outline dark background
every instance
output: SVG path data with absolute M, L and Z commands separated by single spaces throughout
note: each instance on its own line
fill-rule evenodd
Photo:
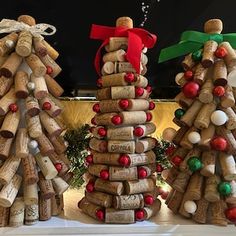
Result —
M 174 59 L 164 63 L 158 64 L 158 58 L 160 49 L 171 45 L 178 42 L 182 31 L 188 30 L 197 30 L 202 31 L 204 22 L 211 18 L 220 18 L 224 23 L 223 33 L 236 32 L 236 16 L 235 12 L 236 0 L 200 0 L 196 1 L 186 0 L 121 0 L 117 1 L 111 0 L 89 0 L 85 1 L 79 0 L 69 0 L 65 1 L 61 0 L 9 0 L 1 2 L 0 18 L 16 19 L 20 14 L 29 14 L 36 18 L 37 23 L 46 23 L 54 25 L 57 29 L 56 35 L 50 36 L 44 38 L 57 49 L 60 53 L 57 63 L 61 66 L 63 70 L 56 78 L 59 83 L 64 87 L 65 91 L 64 96 L 77 96 L 82 94 L 91 95 L 96 88 L 96 81 L 98 77 L 93 64 L 94 57 L 97 50 L 101 43 L 100 41 L 90 39 L 89 35 L 91 24 L 99 24 L 109 26 L 114 26 L 116 18 L 123 16 L 129 16 L 133 19 L 135 27 L 142 27 L 141 24 L 144 23 L 143 28 L 153 33 L 158 35 L 158 40 L 154 48 L 149 50 L 147 54 L 149 59 L 147 76 L 153 88 L 152 98 L 172 98 L 178 93 L 179 89 L 174 82 L 175 74 L 181 71 L 179 64 L 182 58 Z M 149 5 L 146 20 L 141 6 Z

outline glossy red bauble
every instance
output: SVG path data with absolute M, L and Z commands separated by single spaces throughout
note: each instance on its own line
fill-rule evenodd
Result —
M 97 210 L 95 214 L 96 214 L 97 219 L 103 221 L 105 217 L 105 215 L 104 211 L 100 209 L 101 210 Z
M 227 209 L 226 208 L 225 214 L 226 218 L 231 221 L 235 223 L 236 223 L 236 207 L 231 207 Z
M 50 110 L 51 108 L 51 103 L 49 102 L 44 102 L 42 106 L 42 109 L 45 110 Z
M 140 167 L 138 170 L 138 178 L 141 179 L 148 177 L 147 176 L 147 172 L 144 168 Z
M 150 112 L 146 112 L 146 122 L 148 122 L 152 120 L 152 114 Z
M 55 163 L 54 165 L 57 171 L 60 172 L 62 169 L 62 164 L 60 163 Z
M 97 85 L 97 87 L 101 88 L 102 86 L 102 78 L 99 78 L 96 83 Z
M 85 158 L 86 162 L 88 165 L 93 163 L 93 155 L 91 155 L 93 154 L 89 155 Z
M 99 103 L 97 103 L 93 105 L 93 111 L 97 113 L 101 112 L 100 111 L 100 107 Z
M 101 137 L 105 137 L 107 134 L 107 132 L 105 128 L 100 128 L 98 129 L 98 133 Z
M 175 155 L 177 156 L 175 156 L 171 158 L 171 162 L 176 166 L 179 166 L 183 160 L 181 156 Z
M 144 197 L 144 201 L 146 205 L 152 205 L 154 201 L 154 200 L 153 196 L 149 195 L 147 195 Z
M 171 155 L 176 149 L 174 145 L 170 145 L 165 151 L 166 156 L 167 155 Z
M 169 193 L 168 191 L 164 191 L 161 193 L 161 197 L 164 201 L 166 199 Z
M 214 87 L 213 91 L 213 95 L 218 97 L 222 97 L 225 93 L 225 88 L 222 86 L 217 86 L 215 87 Z
M 135 90 L 135 96 L 138 97 L 142 96 L 144 92 L 144 89 L 141 87 L 136 87 Z
M 135 77 L 133 73 L 126 73 L 126 75 L 124 77 L 125 81 L 129 83 L 131 83 L 135 81 Z
M 153 110 L 155 107 L 155 103 L 152 101 L 150 101 L 149 104 L 149 110 Z
M 50 75 L 51 74 L 53 73 L 53 68 L 50 66 L 46 66 L 46 74 Z
M 97 125 L 95 118 L 94 116 L 91 120 L 91 124 L 96 125 Z
M 127 109 L 129 106 L 129 100 L 125 99 L 123 99 L 119 101 L 119 107 L 122 109 Z
M 223 58 L 228 54 L 227 50 L 223 47 L 218 47 L 214 54 L 215 54 L 215 56 L 219 58 Z
M 163 171 L 163 169 L 162 165 L 158 164 L 156 166 L 156 172 L 159 173 Z
M 9 110 L 14 113 L 15 112 L 17 112 L 18 108 L 17 104 L 13 103 L 9 105 Z
M 100 173 L 100 178 L 104 180 L 107 180 L 109 177 L 109 171 L 107 170 L 102 170 Z
M 145 216 L 144 211 L 145 210 L 140 209 L 141 210 L 137 210 L 135 213 L 135 219 L 138 221 L 142 221 L 144 218 L 144 214 Z
M 136 127 L 134 130 L 134 135 L 137 137 L 139 137 L 143 136 L 144 132 L 143 128 L 139 127 Z
M 152 87 L 150 85 L 146 86 L 145 90 L 146 89 L 148 93 L 151 93 L 152 91 Z
M 121 155 L 119 159 L 119 163 L 121 166 L 128 167 L 130 164 L 130 158 L 126 155 Z
M 199 84 L 198 84 L 195 82 L 189 82 L 187 83 L 183 86 L 182 90 L 185 96 L 185 97 L 190 98 L 194 98 L 198 95 L 200 87 Z
M 94 190 L 94 182 L 88 182 L 88 184 L 86 186 L 86 191 L 89 192 L 93 192 Z
M 225 151 L 227 148 L 227 143 L 226 139 L 220 136 L 216 137 L 211 140 L 211 145 L 212 149 L 219 151 Z
M 122 118 L 118 115 L 114 115 L 116 116 L 113 116 L 111 120 L 114 125 L 118 125 L 122 123 Z
M 193 77 L 193 72 L 190 70 L 186 71 L 184 74 L 184 78 L 187 80 L 191 80 Z

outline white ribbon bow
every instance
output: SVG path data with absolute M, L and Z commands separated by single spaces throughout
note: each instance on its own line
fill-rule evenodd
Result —
M 0 22 L 0 33 L 7 33 L 23 31 L 23 30 L 28 31 L 35 37 L 37 37 L 44 38 L 40 35 L 51 35 L 55 34 L 57 28 L 52 25 L 44 23 L 37 24 L 32 26 L 30 26 L 22 22 L 19 22 L 14 20 L 6 19 L 2 19 Z M 47 29 L 51 30 L 51 32 L 46 32 Z

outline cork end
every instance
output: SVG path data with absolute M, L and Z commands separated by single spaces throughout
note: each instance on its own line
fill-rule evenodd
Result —
M 206 21 L 204 25 L 204 32 L 207 33 L 212 34 L 217 33 L 221 33 L 223 29 L 223 24 L 221 20 L 219 19 L 211 19 L 207 21 Z
M 31 26 L 35 25 L 36 23 L 35 19 L 31 16 L 29 15 L 21 15 L 16 19 L 20 22 L 22 22 Z
M 119 17 L 116 21 L 116 26 L 121 26 L 129 28 L 133 28 L 133 20 L 129 17 L 123 16 L 125 17 Z

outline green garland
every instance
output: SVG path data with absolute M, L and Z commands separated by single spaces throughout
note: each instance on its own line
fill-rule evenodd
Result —
M 86 124 L 74 130 L 67 130 L 64 137 L 65 139 L 68 143 L 67 151 L 66 151 L 68 159 L 70 160 L 71 164 L 70 168 L 72 173 L 73 173 L 73 178 L 71 182 L 71 187 L 75 188 L 79 188 L 84 182 L 83 176 L 86 171 L 87 171 L 87 167 L 85 163 L 85 159 L 86 157 L 89 153 L 88 149 L 91 136 L 89 129 L 90 129 L 90 125 Z

